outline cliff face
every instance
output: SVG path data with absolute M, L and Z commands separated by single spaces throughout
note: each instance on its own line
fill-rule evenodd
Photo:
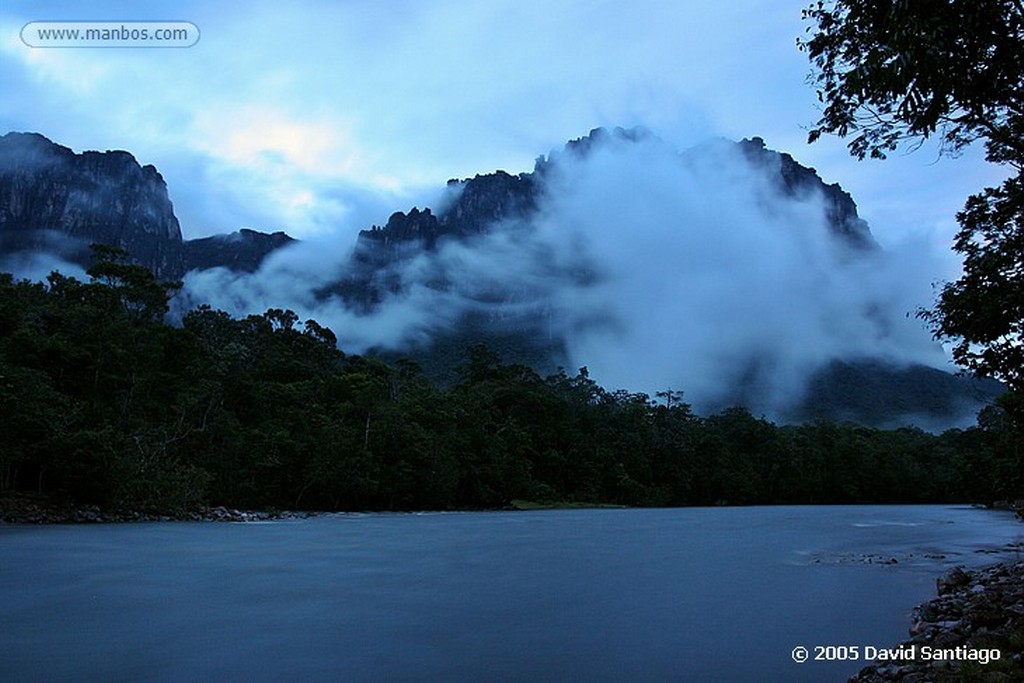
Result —
M 766 170 L 775 176 L 777 186 L 784 195 L 799 199 L 818 193 L 823 202 L 827 221 L 832 230 L 849 244 L 862 248 L 873 248 L 877 246 L 865 221 L 858 216 L 856 205 L 849 193 L 845 192 L 837 183 L 826 185 L 814 169 L 806 167 L 796 162 L 790 154 L 767 149 L 762 138 L 755 137 L 738 143 L 742 153 L 752 165 Z
M 483 341 L 500 352 L 506 361 L 521 362 L 547 373 L 568 362 L 565 339 L 552 330 L 552 305 L 543 292 L 517 291 L 515 282 L 496 271 L 492 280 L 478 285 L 458 267 L 430 262 L 445 241 L 461 241 L 467 249 L 486 249 L 490 240 L 474 241 L 477 236 L 509 228 L 510 244 L 517 244 L 517 229 L 534 217 L 558 186 L 559 160 L 596 153 L 603 144 L 648 143 L 653 136 L 642 129 L 606 131 L 598 129 L 537 162 L 532 172 L 515 175 L 500 171 L 449 183 L 450 198 L 435 208 L 418 208 L 392 214 L 385 224 L 360 232 L 353 258 L 338 265 L 336 281 L 315 293 L 324 298 L 337 297 L 353 313 L 369 313 L 409 286 L 405 267 L 413 257 L 423 257 L 418 266 L 425 275 L 413 285 L 445 291 L 472 303 L 450 326 L 431 331 L 431 337 L 401 352 L 413 354 L 434 377 L 452 378 L 467 345 Z M 163 179 L 153 166 L 141 166 L 130 153 L 121 151 L 76 153 L 34 133 L 11 133 L 0 137 L 0 258 L 20 252 L 47 252 L 88 267 L 90 243 L 119 246 L 162 279 L 178 279 L 190 270 L 223 267 L 234 271 L 255 272 L 267 256 L 295 241 L 282 232 L 268 234 L 246 229 L 230 234 L 184 241 Z M 947 426 L 968 403 L 983 401 L 1000 392 L 999 385 L 971 385 L 941 372 L 921 367 L 895 368 L 869 359 L 829 365 L 811 380 L 804 403 L 795 407 L 793 420 L 827 417 L 881 425 L 896 414 L 917 414 Z M 733 161 L 737 152 L 758 178 L 766 179 L 770 194 L 799 201 L 815 198 L 823 208 L 827 227 L 841 244 L 866 253 L 878 248 L 850 195 L 836 184 L 826 185 L 814 170 L 797 163 L 790 155 L 769 150 L 760 138 L 738 142 L 712 142 Z M 737 388 L 736 403 L 764 388 L 754 382 Z M 587 270 L 557 275 L 583 287 Z M 697 147 L 681 154 L 692 159 L 719 159 Z
M 86 152 L 78 154 L 35 133 L 8 133 L 0 138 L 0 253 L 8 254 L 25 251 L 50 252 L 72 262 L 88 265 L 90 243 L 101 243 L 125 249 L 133 260 L 148 267 L 160 278 L 178 278 L 191 269 L 223 266 L 237 270 L 254 271 L 267 254 L 293 240 L 282 233 L 267 235 L 249 230 L 226 237 L 184 241 L 164 180 L 152 165 L 141 166 L 128 151 Z
M 98 242 L 123 248 L 162 277 L 175 276 L 183 271 L 181 232 L 163 179 L 153 166 L 140 166 L 133 156 L 124 151 L 75 153 L 35 133 L 10 133 L 0 138 L 0 247 L 9 252 L 58 246 L 64 256 L 78 261 L 89 243 Z
M 96 242 L 124 248 L 136 261 L 152 269 L 160 278 L 178 278 L 190 270 L 220 267 L 249 272 L 256 270 L 268 254 L 294 241 L 282 232 L 268 234 L 245 229 L 232 234 L 184 241 L 163 178 L 152 165 L 141 166 L 129 152 L 119 151 L 76 153 L 35 133 L 11 133 L 0 137 L 0 252 L 37 251 L 55 252 L 66 260 L 87 264 L 89 244 Z M 366 305 L 377 297 L 367 289 L 374 273 L 419 250 L 432 251 L 445 239 L 463 239 L 484 233 L 503 220 L 526 220 L 536 211 L 545 175 L 553 162 L 541 158 L 532 173 L 511 174 L 499 171 L 449 183 L 454 199 L 436 212 L 428 208 L 393 213 L 386 224 L 359 232 L 355 260 L 345 282 L 333 289 L 347 291 Z M 816 193 L 822 198 L 831 229 L 853 246 L 872 249 L 875 244 L 850 195 L 836 184 L 826 185 L 814 171 L 797 163 L 790 155 L 769 150 L 759 137 L 736 143 L 751 165 L 773 177 L 782 193 L 799 199 Z M 611 138 L 634 143 L 652 135 L 641 129 L 592 130 L 589 135 L 566 144 L 564 153 L 583 156 Z
M 375 225 L 359 233 L 353 261 L 345 266 L 341 279 L 320 292 L 325 295 L 341 295 L 351 306 L 365 311 L 372 308 L 389 295 L 401 291 L 401 279 L 397 273 L 403 262 L 412 257 L 433 252 L 446 240 L 464 240 L 496 230 L 504 222 L 528 221 L 534 216 L 550 187 L 549 178 L 560 173 L 557 169 L 562 157 L 582 159 L 604 146 L 651 142 L 661 144 L 656 136 L 642 128 L 608 130 L 597 127 L 586 136 L 567 142 L 563 149 L 538 159 L 532 172 L 513 175 L 501 170 L 463 180 L 450 180 L 447 185 L 453 199 L 434 210 L 425 208 L 393 213 L 384 226 Z M 856 203 L 838 184 L 826 185 L 815 170 L 797 163 L 791 155 L 768 149 L 761 138 L 755 137 L 737 143 L 723 140 L 708 142 L 681 153 L 681 160 L 696 161 L 726 157 L 732 164 L 737 151 L 754 174 L 764 178 L 783 197 L 799 201 L 815 199 L 821 203 L 828 228 L 839 242 L 856 251 L 878 249 L 867 223 L 858 216 Z M 524 320 L 525 327 L 536 326 Z
M 451 180 L 448 188 L 457 193 L 456 199 L 436 216 L 429 207 L 422 210 L 413 207 L 408 213 L 394 212 L 384 227 L 374 226 L 358 234 L 357 259 L 381 266 L 391 261 L 409 245 L 415 243 L 428 250 L 433 250 L 440 240 L 447 238 L 460 239 L 485 232 L 494 224 L 504 219 L 527 218 L 536 208 L 538 188 L 533 174 L 526 173 L 513 176 L 504 171 L 496 172 L 461 181 Z

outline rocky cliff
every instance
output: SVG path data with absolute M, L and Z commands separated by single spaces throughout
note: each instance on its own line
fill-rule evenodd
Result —
M 0 249 L 7 253 L 25 250 L 54 250 L 69 260 L 81 262 L 90 243 L 101 243 L 124 248 L 136 259 L 150 267 L 161 277 L 175 277 L 183 272 L 182 234 L 162 177 L 152 165 L 140 166 L 132 155 L 123 151 L 76 153 L 35 133 L 10 133 L 0 138 Z
M 758 136 L 738 142 L 740 150 L 752 165 L 767 170 L 775 179 L 775 183 L 784 195 L 798 199 L 803 199 L 815 194 L 822 197 L 826 218 L 832 230 L 849 244 L 863 248 L 873 248 L 877 246 L 870 232 L 868 224 L 858 216 L 856 205 L 851 196 L 836 183 L 829 185 L 824 182 L 813 168 L 806 167 L 796 162 L 790 154 L 778 152 L 767 148 L 763 139 Z
M 245 228 L 241 228 L 238 232 L 184 241 L 184 257 L 186 270 L 203 270 L 211 268 L 222 267 L 241 272 L 252 272 L 258 269 L 264 258 L 273 252 L 296 241 L 283 232 L 265 233 Z
M 520 222 L 528 222 L 542 206 L 550 175 L 557 172 L 560 156 L 585 157 L 607 145 L 651 142 L 652 134 L 642 129 L 594 130 L 546 158 L 539 158 L 532 172 L 514 175 L 501 171 L 449 183 L 453 198 L 436 209 L 418 208 L 392 214 L 386 224 L 360 232 L 354 265 L 346 271 L 345 279 L 327 290 L 365 311 L 402 292 L 402 262 L 437 251 L 446 240 L 472 242 L 474 237 Z M 837 419 L 878 426 L 895 426 L 906 420 L 934 429 L 963 424 L 1002 391 L 1000 383 L 975 381 L 921 365 L 904 366 L 881 359 L 861 358 L 827 363 L 811 377 L 804 397 L 781 418 L 797 422 L 808 419 Z M 431 343 L 411 351 L 422 365 L 438 377 L 454 378 L 462 357 L 457 352 L 472 342 L 484 341 L 507 360 L 524 363 L 546 372 L 568 361 L 562 340 L 550 332 L 550 308 L 541 300 L 536 306 L 517 298 L 516 292 L 506 288 L 466 315 L 455 326 L 436 332 Z M 711 159 L 741 157 L 752 174 L 765 180 L 775 194 L 799 202 L 814 200 L 823 208 L 826 229 L 853 254 L 869 255 L 880 250 L 866 222 L 860 218 L 853 198 L 837 184 L 826 184 L 814 169 L 801 165 L 788 154 L 768 149 L 762 138 L 755 137 L 738 142 L 713 141 L 680 153 L 683 158 L 699 164 Z M 733 404 L 749 405 L 751 397 L 774 387 L 739 382 L 731 394 L 722 396 L 721 409 Z M 441 274 L 427 286 L 453 289 L 452 277 Z M 489 306 L 496 301 L 510 306 Z
M 458 197 L 436 216 L 429 207 L 424 209 L 413 208 L 408 213 L 394 212 L 384 226 L 374 226 L 359 233 L 358 258 L 379 264 L 389 261 L 407 245 L 413 241 L 428 250 L 433 250 L 441 239 L 460 239 L 486 232 L 493 225 L 504 219 L 520 219 L 528 217 L 536 209 L 538 189 L 533 173 L 524 173 L 514 176 L 501 170 L 461 181 L 451 179 L 447 185 Z
M 73 262 L 86 264 L 90 242 L 122 247 L 136 260 L 164 278 L 178 278 L 190 270 L 222 267 L 252 273 L 268 254 L 294 241 L 283 232 L 265 233 L 244 229 L 232 234 L 184 241 L 164 180 L 152 165 L 142 166 L 126 151 L 88 152 L 78 154 L 35 133 L 9 133 L 0 138 L 0 252 L 47 251 Z M 463 239 L 484 233 L 504 220 L 527 220 L 536 210 L 552 160 L 541 157 L 532 172 L 513 175 L 502 170 L 448 183 L 454 200 L 436 210 L 425 208 L 393 213 L 385 224 L 360 231 L 353 265 L 333 291 L 346 291 L 366 305 L 377 297 L 367 289 L 379 270 L 421 250 L 431 251 L 446 239 Z M 774 177 L 781 192 L 800 199 L 817 192 L 824 200 L 828 219 L 833 231 L 855 246 L 870 248 L 875 246 L 866 223 L 858 217 L 853 199 L 836 184 L 826 185 L 814 170 L 798 164 L 790 155 L 769 150 L 759 137 L 735 143 L 752 165 Z M 609 131 L 599 128 L 565 146 L 565 154 L 587 155 L 595 145 L 609 140 L 638 141 L 652 135 L 641 128 Z
M 0 254 L 8 255 L 20 252 L 50 252 L 65 260 L 86 266 L 89 259 L 88 244 L 99 243 L 124 248 L 135 261 L 150 268 L 159 278 L 174 279 L 195 268 L 225 267 L 246 271 L 254 271 L 267 254 L 293 240 L 282 233 L 268 235 L 246 229 L 232 236 L 185 241 L 163 178 L 153 165 L 142 166 L 126 151 L 89 151 L 79 154 L 36 133 L 9 133 L 0 137 Z

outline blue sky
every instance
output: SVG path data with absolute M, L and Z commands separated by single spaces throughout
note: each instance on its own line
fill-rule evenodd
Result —
M 0 7 L 0 130 L 35 130 L 73 149 L 127 149 L 163 173 L 187 238 L 248 227 L 305 236 L 334 232 L 350 235 L 396 210 L 432 202 L 447 179 L 503 169 L 513 172 L 531 170 L 535 158 L 598 126 L 645 126 L 680 148 L 714 135 L 735 139 L 757 135 L 851 192 L 880 242 L 887 245 L 911 238 L 946 248 L 955 229 L 954 215 L 968 194 L 1002 177 L 975 149 L 958 159 L 937 159 L 933 147 L 882 162 L 850 159 L 841 140 L 827 139 L 807 146 L 806 129 L 817 117 L 816 96 L 806 81 L 810 65 L 794 43 L 803 33 L 802 2 L 751 0 L 724 3 L 525 0 L 443 1 L 159 2 L 53 2 L 6 0 Z M 18 33 L 28 20 L 189 20 L 203 31 L 199 43 L 188 49 L 33 49 L 22 44 Z

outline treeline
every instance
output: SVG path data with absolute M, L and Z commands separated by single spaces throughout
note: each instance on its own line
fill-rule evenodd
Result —
M 158 283 L 146 269 L 124 263 L 108 249 L 84 282 L 55 273 L 43 284 L 0 277 L 0 491 L 31 491 L 82 504 L 173 513 L 208 505 L 254 508 L 346 510 L 497 508 L 516 500 L 595 502 L 655 506 L 727 504 L 984 501 L 1015 496 L 1022 489 L 1008 434 L 997 408 L 987 410 L 978 427 L 932 435 L 910 427 L 888 431 L 827 423 L 780 427 L 737 408 L 708 417 L 695 416 L 677 391 L 656 395 L 603 390 L 585 372 L 542 377 L 525 366 L 505 364 L 484 346 L 468 348 L 460 381 L 449 387 L 435 386 L 411 360 L 391 364 L 338 351 L 332 331 L 279 308 L 238 320 L 205 306 L 190 312 L 179 327 L 163 323 L 176 283 Z

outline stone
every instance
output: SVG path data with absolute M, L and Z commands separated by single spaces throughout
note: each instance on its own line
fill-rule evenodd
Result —
M 960 567 L 955 567 L 947 573 L 947 575 L 936 580 L 938 595 L 945 595 L 957 588 L 970 583 L 970 576 Z

